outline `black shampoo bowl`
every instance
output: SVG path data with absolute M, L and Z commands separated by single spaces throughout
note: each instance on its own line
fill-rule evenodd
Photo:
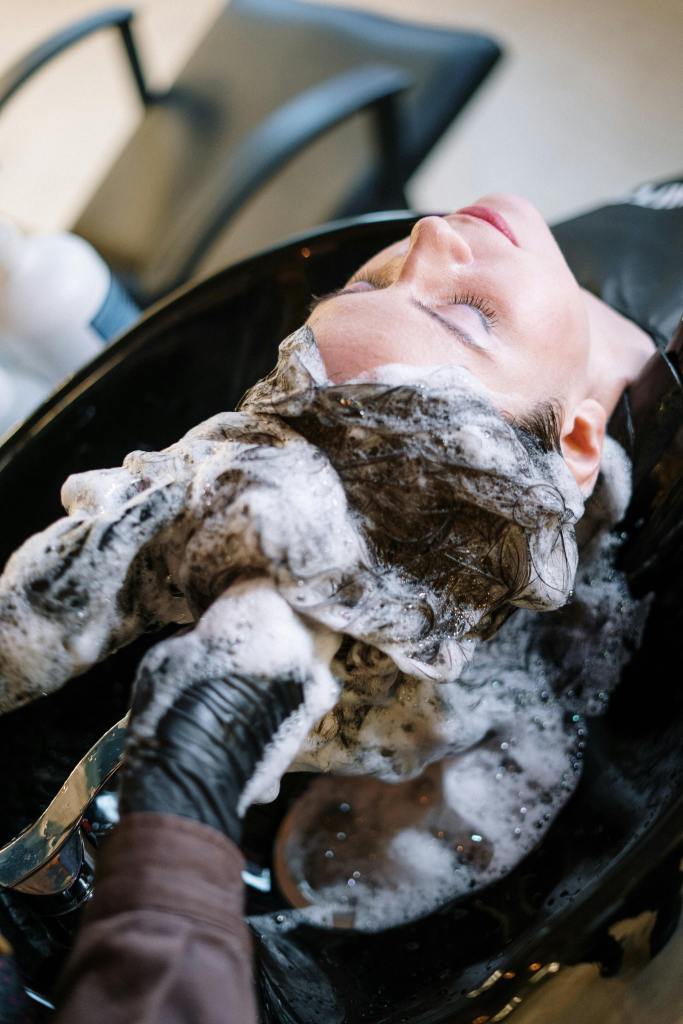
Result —
M 619 970 L 620 947 L 606 931 L 614 921 L 649 908 L 659 911 L 651 942 L 652 954 L 665 942 L 678 917 L 683 830 L 683 695 L 678 664 L 683 623 L 679 526 L 683 511 L 674 443 L 664 490 L 660 456 L 649 452 L 638 514 L 630 520 L 625 560 L 637 588 L 656 592 L 644 645 L 633 658 L 605 717 L 592 723 L 581 785 L 538 849 L 501 882 L 420 921 L 371 936 L 290 925 L 289 912 L 277 891 L 250 890 L 249 907 L 255 937 L 264 1017 L 269 1021 L 338 1024 L 397 1022 L 436 1024 L 504 1019 L 538 980 L 552 977 L 559 965 L 594 958 L 606 972 Z M 155 309 L 51 399 L 0 451 L 0 494 L 3 508 L 2 561 L 28 536 L 60 515 L 59 486 L 69 473 L 118 464 L 130 449 L 162 449 L 199 421 L 235 405 L 246 388 L 273 365 L 278 342 L 302 321 L 311 296 L 336 288 L 367 256 L 407 233 L 412 215 L 369 217 L 327 228 L 226 270 Z M 2 844 L 38 817 L 86 749 L 125 713 L 136 662 L 156 637 L 139 641 L 52 696 L 0 719 L 0 764 L 5 783 L 0 792 Z M 7 892 L 0 897 L 0 930 L 8 935 L 30 984 L 46 995 L 76 925 L 76 915 L 48 916 L 38 899 Z M 269 842 L 300 780 L 292 776 L 277 804 L 251 815 L 246 842 L 250 856 L 267 868 Z M 636 401 L 615 425 L 632 447 L 635 415 L 647 426 L 648 404 L 641 416 Z M 664 525 L 657 527 L 650 512 L 653 506 Z

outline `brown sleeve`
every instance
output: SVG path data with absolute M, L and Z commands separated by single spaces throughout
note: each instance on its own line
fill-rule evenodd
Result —
M 243 920 L 242 856 L 231 841 L 209 827 L 171 815 L 142 813 L 126 815 L 98 858 L 95 893 L 59 986 L 57 1024 L 133 1024 L 254 1024 L 256 1016 L 248 932 Z

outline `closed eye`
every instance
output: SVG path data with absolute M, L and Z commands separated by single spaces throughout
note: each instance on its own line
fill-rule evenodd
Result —
M 444 316 L 436 309 L 422 303 L 418 300 L 413 298 L 410 303 L 422 313 L 436 322 L 444 329 L 458 338 L 458 340 L 469 348 L 490 359 L 492 355 L 486 344 L 482 344 L 468 332 L 464 330 Z
M 450 304 L 457 305 L 464 305 L 470 307 L 478 313 L 486 330 L 490 331 L 493 326 L 497 323 L 498 319 L 496 310 L 484 299 L 469 292 L 457 293 L 450 299 Z
M 344 287 L 323 295 L 314 297 L 309 307 L 309 315 L 321 304 L 334 298 L 348 294 L 353 294 L 357 292 L 353 286 L 359 283 L 367 283 L 372 290 L 380 290 L 388 287 L 395 281 L 391 269 L 388 265 L 386 273 L 383 268 L 373 271 L 361 269 L 352 276 Z M 497 312 L 487 300 L 470 292 L 458 292 L 451 296 L 445 304 L 450 305 L 463 305 L 473 309 L 480 319 L 484 328 L 488 333 L 498 321 Z M 426 305 L 420 302 L 415 304 L 424 310 L 430 309 Z

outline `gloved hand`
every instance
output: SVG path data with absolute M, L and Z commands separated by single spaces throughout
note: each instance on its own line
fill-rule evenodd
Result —
M 324 702 L 330 706 L 337 695 L 327 665 L 336 644 L 323 643 L 327 656 L 320 658 L 320 644 L 268 582 L 256 581 L 236 587 L 214 603 L 192 632 L 176 636 L 153 648 L 142 662 L 135 687 L 125 760 L 121 773 L 121 813 L 141 811 L 175 814 L 212 826 L 239 843 L 241 802 L 246 786 L 281 724 L 300 708 L 291 727 L 302 738 L 319 713 L 314 695 L 305 706 L 307 692 L 322 689 L 311 685 L 316 680 L 328 694 Z
M 241 831 L 238 807 L 240 797 L 267 745 L 281 724 L 303 701 L 302 681 L 291 678 L 271 680 L 250 676 L 229 675 L 219 679 L 208 678 L 195 683 L 182 692 L 161 718 L 154 741 L 130 742 L 123 770 L 121 811 L 152 811 L 182 815 L 212 826 L 239 843 Z M 143 667 L 132 712 L 134 716 L 149 687 L 155 686 L 149 668 Z

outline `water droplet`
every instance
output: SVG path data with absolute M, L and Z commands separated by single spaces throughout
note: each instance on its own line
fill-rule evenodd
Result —
M 276 923 L 281 924 L 285 921 L 285 918 L 283 914 L 277 914 L 275 918 Z
M 522 829 L 518 826 L 514 828 L 513 832 L 515 836 L 515 837 L 519 837 L 521 834 Z
M 526 815 L 527 813 L 527 807 L 522 805 L 519 809 L 520 816 L 521 815 Z
M 347 886 L 352 888 L 355 887 L 356 883 L 355 879 L 352 877 L 347 880 Z
M 325 858 L 329 859 L 333 859 L 335 855 L 334 851 L 331 849 L 325 849 L 324 854 Z
M 509 744 L 507 741 L 503 741 L 500 745 L 501 752 L 502 751 L 507 751 L 509 748 Z
M 342 841 L 346 840 L 347 836 L 346 832 L 341 831 L 336 833 L 336 836 L 337 840 Z
M 472 833 L 470 837 L 473 843 L 479 843 L 483 841 L 483 839 L 482 835 L 476 833 Z
M 358 879 L 361 877 L 361 873 L 359 870 L 355 870 L 352 874 L 352 875 L 354 879 Z
M 351 808 L 349 804 L 345 802 L 343 802 L 339 804 L 339 811 L 343 813 L 347 813 L 349 812 Z

